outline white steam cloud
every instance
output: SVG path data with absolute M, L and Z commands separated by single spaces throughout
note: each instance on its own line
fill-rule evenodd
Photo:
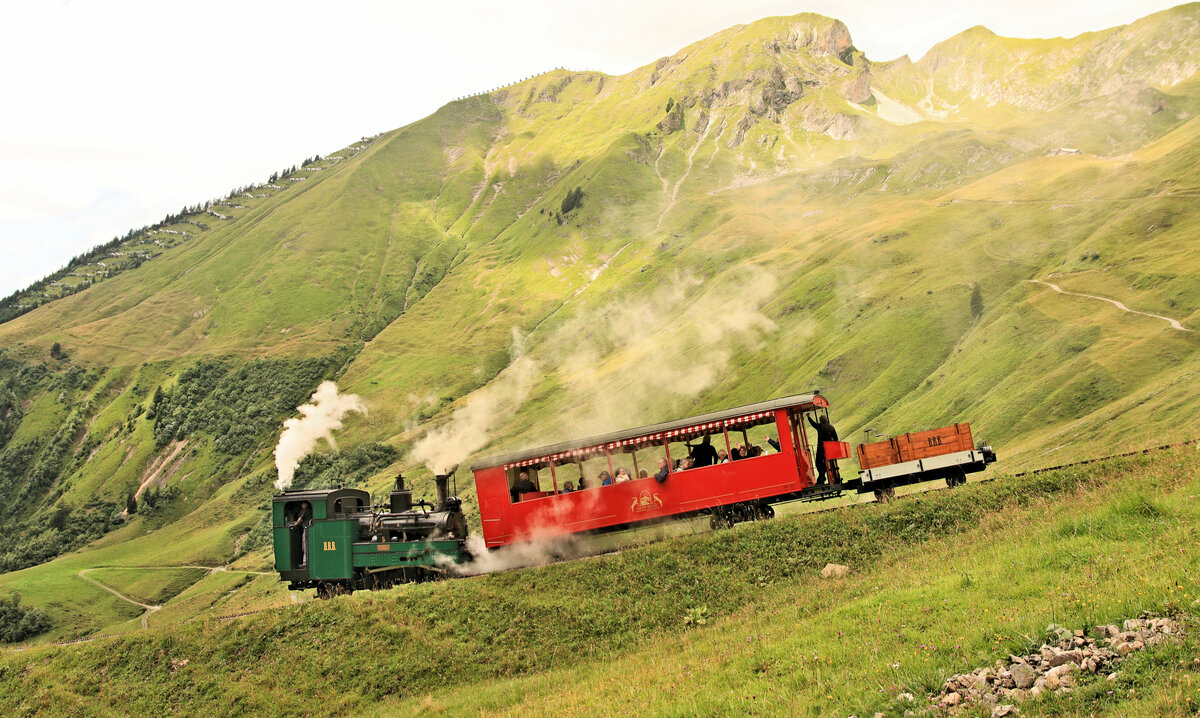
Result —
M 413 456 L 435 474 L 445 473 L 489 442 L 495 429 L 511 420 L 542 376 L 554 372 L 562 384 L 557 411 L 547 412 L 548 425 L 543 425 L 543 441 L 571 438 L 628 427 L 678 409 L 681 400 L 693 397 L 725 378 L 736 350 L 755 347 L 776 325 L 761 311 L 778 284 L 773 274 L 754 265 L 745 265 L 724 276 L 706 281 L 684 272 L 643 296 L 610 301 L 601 307 L 582 311 L 538 337 L 536 358 L 525 351 L 526 340 L 514 329 L 512 361 L 492 382 L 469 396 L 444 425 L 429 432 L 414 445 Z
M 472 534 L 466 538 L 467 547 L 473 557 L 471 561 L 458 565 L 449 557 L 440 554 L 434 557 L 438 565 L 454 576 L 471 576 L 515 569 L 547 565 L 554 562 L 590 555 L 596 551 L 590 549 L 585 539 L 577 534 L 567 534 L 504 546 L 495 550 L 489 550 L 482 536 Z
M 681 409 L 684 401 L 729 378 L 730 364 L 737 351 L 759 346 L 763 337 L 777 327 L 761 310 L 776 290 L 776 277 L 755 265 L 744 265 L 727 275 L 707 281 L 690 274 L 680 274 L 645 296 L 613 301 L 598 311 L 589 312 L 559 327 L 542 345 L 548 347 L 546 363 L 557 367 L 564 388 L 563 398 L 572 411 L 556 414 L 554 428 L 546 432 L 550 440 L 573 438 L 631 427 L 652 420 L 661 420 Z
M 537 332 L 536 359 L 526 352 L 526 340 L 515 329 L 511 362 L 492 382 L 469 396 L 444 425 L 429 432 L 414 445 L 413 456 L 435 474 L 443 474 L 488 443 L 496 429 L 510 422 L 541 378 L 553 372 L 558 381 L 556 405 L 539 418 L 541 439 L 523 443 L 532 444 L 579 437 L 634 426 L 679 410 L 687 399 L 733 378 L 731 365 L 737 352 L 757 349 L 777 325 L 762 311 L 777 287 L 775 275 L 754 265 L 744 265 L 720 277 L 704 280 L 688 273 L 679 274 L 649 292 L 636 297 L 610 299 L 600 307 L 586 309 L 545 332 Z M 519 543 L 489 552 L 479 536 L 468 539 L 475 560 L 465 565 L 453 565 L 447 558 L 442 567 L 457 575 L 471 575 L 538 565 L 595 552 L 595 547 L 562 529 L 566 505 L 549 501 L 531 520 L 532 532 Z M 596 500 L 600 494 L 591 490 L 580 497 Z
M 431 431 L 415 443 L 412 452 L 413 458 L 424 463 L 433 474 L 445 474 L 489 441 L 489 433 L 496 425 L 509 419 L 526 399 L 539 374 L 539 364 L 525 354 L 523 337 L 514 329 L 513 334 L 512 361 L 493 381 L 469 396 L 463 406 L 455 410 L 449 421 L 444 425 Z
M 311 398 L 312 403 L 302 405 L 297 409 L 303 416 L 299 418 L 290 418 L 284 422 L 284 428 L 274 452 L 278 477 L 275 483 L 276 490 L 287 490 L 291 485 L 295 471 L 301 459 L 313 450 L 319 439 L 325 439 L 334 449 L 337 445 L 331 433 L 343 427 L 342 419 L 348 412 L 367 413 L 367 408 L 360 398 L 353 394 L 340 394 L 336 384 L 330 380 L 321 383 Z

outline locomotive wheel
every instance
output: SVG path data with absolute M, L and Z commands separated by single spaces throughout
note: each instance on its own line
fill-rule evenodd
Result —
M 774 518 L 775 514 L 774 508 L 768 504 L 761 504 L 756 507 L 757 519 L 760 520 L 769 520 Z
M 316 594 L 319 599 L 326 600 L 338 595 L 349 594 L 353 592 L 352 588 L 339 582 L 322 581 L 318 584 Z
M 877 502 L 882 503 L 889 503 L 895 499 L 895 486 L 889 486 L 882 489 L 878 489 L 874 492 Z

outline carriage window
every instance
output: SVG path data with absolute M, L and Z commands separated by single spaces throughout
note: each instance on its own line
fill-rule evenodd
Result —
M 526 473 L 529 480 L 533 485 L 535 490 L 541 490 L 540 485 L 539 471 L 537 467 L 531 466 L 526 466 L 522 467 L 512 467 L 506 471 L 508 485 L 510 490 L 516 486 L 522 472 Z
M 577 489 L 582 488 L 591 489 L 599 487 L 602 481 L 601 472 L 607 469 L 607 462 L 594 456 L 575 463 L 576 472 L 571 472 L 565 469 L 562 474 L 565 477 L 577 472 L 574 485 Z

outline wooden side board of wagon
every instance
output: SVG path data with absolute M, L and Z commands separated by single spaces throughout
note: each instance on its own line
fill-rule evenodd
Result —
M 968 474 L 982 471 L 997 458 L 992 448 L 986 445 L 974 446 L 969 423 L 958 423 L 948 426 L 920 432 L 908 433 L 869 444 L 860 445 L 857 450 L 860 467 L 857 489 L 859 493 L 874 492 L 880 500 L 892 499 L 896 487 L 942 479 L 951 487 L 965 483 Z

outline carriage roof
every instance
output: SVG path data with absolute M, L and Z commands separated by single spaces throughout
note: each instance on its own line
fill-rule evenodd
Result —
M 772 422 L 775 410 L 791 408 L 807 408 L 828 406 L 828 402 L 817 392 L 808 394 L 800 394 L 666 422 L 588 437 L 522 451 L 498 455 L 482 459 L 471 466 L 472 471 L 496 466 L 527 465 L 549 460 L 560 461 L 605 448 L 638 447 L 666 439 L 685 440 L 726 428 L 739 429 Z

